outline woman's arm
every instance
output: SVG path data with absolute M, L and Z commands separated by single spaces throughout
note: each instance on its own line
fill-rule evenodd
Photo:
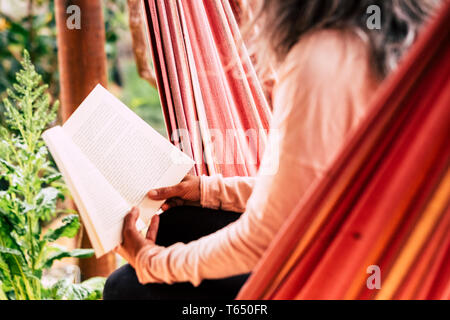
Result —
M 200 200 L 201 206 L 214 209 L 219 209 L 227 211 L 240 212 L 244 212 L 246 207 L 247 202 L 252 192 L 255 182 L 255 177 L 229 177 L 225 178 L 220 175 L 215 175 L 211 176 L 200 176 L 201 194 Z

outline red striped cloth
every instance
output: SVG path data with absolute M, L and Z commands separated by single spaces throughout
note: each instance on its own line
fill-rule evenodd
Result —
M 201 1 L 179 0 L 144 0 L 153 59 L 162 106 L 168 133 L 173 142 L 196 161 L 195 174 L 213 174 L 220 173 L 226 176 L 243 176 L 254 175 L 257 171 L 265 144 L 271 116 L 270 110 L 249 56 L 240 39 L 239 29 L 232 8 L 227 0 L 205 0 Z
M 450 134 L 449 130 L 450 108 L 450 3 L 446 1 L 439 15 L 422 35 L 396 73 L 387 80 L 380 91 L 370 114 L 310 198 L 299 204 L 267 251 L 249 280 L 238 295 L 239 299 L 450 299 L 449 239 L 450 235 L 450 212 L 449 208 L 450 190 Z M 371 272 L 371 266 L 377 266 L 381 272 L 381 289 L 374 289 L 366 284 Z

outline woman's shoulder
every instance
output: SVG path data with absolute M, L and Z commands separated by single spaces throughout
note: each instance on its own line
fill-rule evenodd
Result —
M 300 122 L 315 119 L 324 123 L 332 119 L 341 119 L 344 127 L 348 127 L 350 122 L 364 114 L 368 103 L 377 87 L 378 83 L 370 63 L 370 49 L 367 43 L 354 32 L 343 30 L 320 30 L 303 36 L 291 50 L 278 71 L 276 84 L 273 93 L 274 118 L 279 126 L 288 121 Z
M 278 75 L 279 79 L 286 77 L 301 77 L 303 81 L 307 81 L 324 83 L 328 80 L 333 80 L 356 73 L 367 72 L 371 72 L 370 67 L 370 57 L 368 43 L 354 31 L 342 29 L 324 29 L 310 32 L 301 37 L 297 43 L 293 46 L 278 70 Z

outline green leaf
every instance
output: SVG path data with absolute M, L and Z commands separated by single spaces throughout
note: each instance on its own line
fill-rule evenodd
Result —
M 3 259 L 1 253 L 0 255 L 0 276 L 1 276 L 0 278 L 4 278 L 9 279 L 11 278 L 11 275 L 9 267 L 5 260 Z M 2 286 L 4 285 L 3 283 Z
M 14 277 L 18 276 L 21 277 L 25 276 L 28 277 L 33 277 L 33 276 L 22 254 L 19 250 L 8 248 L 0 245 L 0 252 L 3 256 L 3 260 L 2 264 L 4 263 L 8 264 L 10 275 Z
M 0 300 L 8 300 L 8 298 L 6 294 L 3 290 L 3 283 L 0 279 Z
M 0 246 L 0 253 L 13 255 L 17 256 L 21 256 L 21 252 L 18 250 L 9 248 L 2 246 Z
M 48 220 L 53 217 L 56 209 L 56 205 L 60 192 L 57 188 L 51 187 L 46 187 L 41 190 L 36 197 L 36 208 L 38 215 L 41 220 Z M 39 185 L 41 182 L 39 180 Z
M 68 288 L 71 284 L 71 282 L 66 279 L 63 279 L 58 281 L 48 289 L 45 289 L 45 294 L 46 298 L 51 299 L 61 300 L 65 299 L 65 295 L 68 289 Z
M 60 191 L 55 188 L 51 187 L 47 187 L 43 189 L 38 193 L 37 197 L 37 201 L 38 205 L 42 207 L 46 207 L 53 206 L 55 200 L 57 199 L 59 192 Z
M 17 168 L 12 164 L 5 160 L 1 158 L 0 159 L 0 165 L 2 165 L 7 171 L 8 172 L 15 172 Z
M 97 300 L 101 298 L 104 285 L 106 278 L 95 277 L 97 278 L 92 278 L 82 283 L 78 284 L 71 283 L 68 279 L 61 280 L 54 284 L 50 290 L 52 293 L 54 299 L 69 300 Z
M 54 230 L 49 230 L 44 237 L 44 240 L 51 242 L 55 241 L 60 238 L 63 237 L 73 238 L 77 233 L 79 229 L 80 225 L 80 223 L 79 219 L 77 215 L 69 215 L 62 220 L 63 224 L 62 226 Z
M 65 248 L 61 246 L 54 245 L 48 248 L 49 253 L 42 267 L 44 269 L 50 268 L 55 260 L 59 260 L 70 257 L 75 258 L 88 258 L 94 255 L 94 249 L 76 249 L 69 251 Z
M 106 278 L 102 277 L 93 277 L 79 284 L 90 291 L 90 295 L 84 300 L 98 300 L 102 298 L 103 291 L 106 280 Z
M 48 185 L 55 181 L 56 181 L 62 178 L 62 175 L 59 173 L 54 173 L 42 179 L 41 178 L 42 183 Z

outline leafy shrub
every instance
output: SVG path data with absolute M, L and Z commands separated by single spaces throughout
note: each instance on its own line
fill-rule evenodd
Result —
M 61 226 L 53 230 L 43 231 L 42 224 L 57 216 L 57 199 L 63 199 L 66 192 L 61 176 L 49 159 L 49 155 L 41 136 L 46 127 L 55 120 L 58 103 L 50 104 L 50 96 L 47 92 L 47 85 L 41 85 L 42 79 L 35 69 L 30 60 L 29 54 L 25 51 L 21 69 L 16 75 L 17 83 L 13 85 L 14 90 L 7 89 L 7 97 L 3 102 L 5 110 L 3 123 L 0 130 L 0 299 L 100 299 L 104 278 L 93 278 L 78 285 L 63 279 L 47 289 L 42 284 L 42 275 L 44 270 L 50 268 L 54 261 L 67 257 L 85 258 L 93 255 L 93 249 L 77 249 L 70 251 L 53 243 L 61 237 L 75 237 L 80 226 L 78 215 L 72 214 L 63 218 Z

